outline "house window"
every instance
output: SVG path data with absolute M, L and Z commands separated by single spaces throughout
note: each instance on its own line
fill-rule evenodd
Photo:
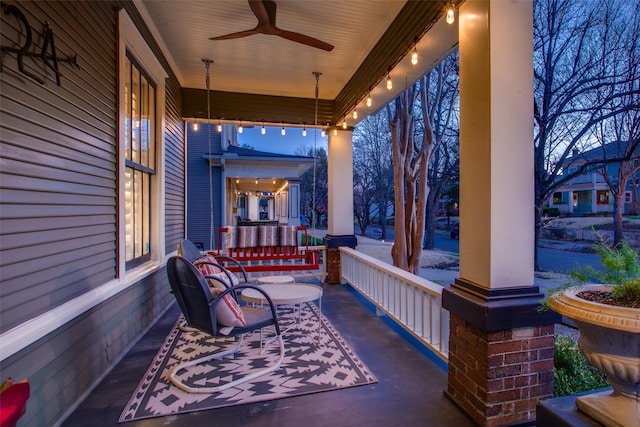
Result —
M 625 203 L 631 203 L 632 201 L 632 192 L 630 191 L 625 191 L 624 196 Z
M 117 275 L 126 281 L 130 277 L 136 277 L 134 271 L 149 272 L 144 268 L 162 264 L 166 250 L 165 237 L 164 193 L 165 169 L 163 124 L 165 120 L 166 86 L 167 73 L 124 9 L 119 12 L 118 79 L 118 194 Z
M 597 204 L 608 204 L 609 202 L 609 195 L 607 190 L 598 190 L 597 193 Z
M 563 201 L 562 192 L 554 192 L 553 195 L 553 203 L 554 205 L 563 204 Z
M 124 142 L 125 162 L 124 187 L 125 255 L 126 267 L 130 268 L 150 259 L 151 197 L 151 181 L 155 173 L 155 161 L 156 145 L 155 136 L 156 114 L 155 107 L 156 89 L 142 68 L 131 58 L 127 56 L 125 64 L 124 98 L 125 136 Z

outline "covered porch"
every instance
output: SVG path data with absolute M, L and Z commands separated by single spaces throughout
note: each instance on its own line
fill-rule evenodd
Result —
M 268 123 L 329 129 L 328 227 L 325 240 L 331 285 L 327 285 L 327 313 L 385 379 L 379 385 L 350 389 L 341 400 L 338 393 L 300 398 L 292 408 L 267 405 L 221 411 L 220 418 L 245 422 L 256 412 L 255 425 L 273 425 L 283 413 L 306 423 L 341 416 L 340 407 L 353 418 L 352 426 L 386 420 L 395 425 L 431 424 L 446 425 L 525 425 L 534 423 L 537 401 L 550 397 L 554 316 L 535 312 L 542 295 L 533 282 L 532 2 L 524 0 L 506 2 L 471 0 L 455 2 L 454 24 L 446 23 L 447 1 L 371 2 L 302 2 L 281 0 L 279 12 L 293 11 L 278 24 L 307 31 L 335 43 L 335 55 L 294 44 L 270 44 L 273 38 L 256 33 L 242 46 L 239 41 L 211 41 L 209 37 L 256 25 L 246 2 L 216 2 L 215 10 L 206 2 L 28 2 L 21 4 L 33 21 L 53 19 L 65 27 L 58 46 L 81 51 L 94 72 L 66 70 L 70 86 L 86 89 L 85 109 L 75 109 L 79 100 L 73 91 L 34 84 L 31 80 L 2 75 L 10 121 L 4 141 L 22 148 L 38 146 L 38 164 L 27 169 L 15 166 L 9 172 L 15 179 L 4 201 L 16 208 L 3 261 L 3 299 L 10 294 L 12 307 L 4 306 L 2 371 L 33 379 L 32 405 L 23 421 L 28 425 L 87 425 L 105 421 L 126 395 L 105 397 L 117 389 L 120 394 L 144 368 L 175 313 L 164 267 L 189 225 L 185 187 L 185 122 L 194 119 L 231 125 Z M 365 116 L 377 111 L 454 49 L 460 49 L 460 196 L 461 206 L 460 275 L 450 287 L 438 290 L 404 274 L 375 266 L 359 255 L 353 228 L 352 129 Z M 158 87 L 157 168 L 149 186 L 153 204 L 148 258 L 133 267 L 125 263 L 124 184 L 124 107 L 119 99 L 126 94 L 117 77 L 129 54 Z M 23 277 L 35 278 L 43 269 L 32 264 L 34 246 L 40 250 L 35 255 L 42 263 L 60 270 L 39 282 L 39 288 L 23 286 Z M 374 312 L 379 310 L 405 323 L 419 346 L 410 344 Z M 210 413 L 170 417 L 178 425 L 211 424 Z M 41 212 L 65 216 L 42 233 Z M 203 59 L 214 61 L 209 77 L 205 89 Z M 421 53 L 417 67 L 410 64 L 409 56 L 415 48 Z M 16 166 L 29 156 L 18 150 L 12 155 Z M 214 186 L 224 194 L 232 175 Z M 23 129 L 46 134 L 33 142 Z M 99 29 L 105 42 L 85 39 Z M 435 352 L 436 362 L 426 356 L 420 345 Z M 46 112 L 47 123 L 37 126 L 41 110 Z M 60 194 L 73 206 L 60 208 Z M 55 146 L 55 162 L 49 158 L 50 144 Z M 137 356 L 121 360 L 131 347 Z M 149 327 L 152 334 L 135 344 Z M 523 350 L 534 341 L 537 351 Z M 343 284 L 359 289 L 362 298 Z M 40 179 L 19 180 L 30 174 Z M 85 31 L 76 36 L 74 25 Z

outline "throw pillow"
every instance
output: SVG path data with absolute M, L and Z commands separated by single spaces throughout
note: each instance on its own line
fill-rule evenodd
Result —
M 241 327 L 246 326 L 246 321 L 243 313 L 240 307 L 231 294 L 227 294 L 223 297 L 223 301 L 217 303 L 215 311 L 217 323 L 223 326 L 230 327 Z M 212 293 L 216 299 L 219 295 L 224 290 L 220 288 L 212 288 Z

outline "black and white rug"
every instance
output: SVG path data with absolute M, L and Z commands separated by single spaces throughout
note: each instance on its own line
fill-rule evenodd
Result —
M 177 327 L 184 321 L 181 316 L 169 334 L 120 416 L 119 422 L 123 422 L 217 408 L 234 405 L 270 400 L 369 384 L 377 382 L 375 377 L 354 352 L 349 345 L 324 316 L 320 325 L 320 339 L 318 343 L 318 326 L 317 307 L 311 303 L 304 303 L 302 313 L 300 327 L 284 333 L 286 355 L 280 368 L 266 375 L 214 394 L 197 394 L 184 392 L 167 381 L 168 371 L 177 363 L 220 351 L 222 347 L 232 345 L 231 340 L 214 339 L 206 334 L 198 332 L 185 332 Z M 259 332 L 246 337 L 240 351 L 233 356 L 188 368 L 195 386 L 205 377 L 209 385 L 220 377 L 220 383 L 235 375 L 240 375 L 256 367 L 261 367 L 277 358 L 278 350 L 276 341 L 269 345 L 268 350 L 261 354 Z M 286 315 L 290 308 L 284 307 L 281 314 Z

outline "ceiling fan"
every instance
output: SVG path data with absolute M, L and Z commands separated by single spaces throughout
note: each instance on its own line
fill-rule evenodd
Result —
M 256 34 L 274 35 L 299 43 L 327 51 L 331 51 L 335 46 L 306 35 L 281 29 L 276 26 L 276 12 L 277 6 L 275 2 L 270 0 L 248 0 L 251 9 L 258 21 L 257 26 L 252 29 L 233 33 L 216 37 L 211 37 L 210 40 L 225 40 L 245 37 Z

